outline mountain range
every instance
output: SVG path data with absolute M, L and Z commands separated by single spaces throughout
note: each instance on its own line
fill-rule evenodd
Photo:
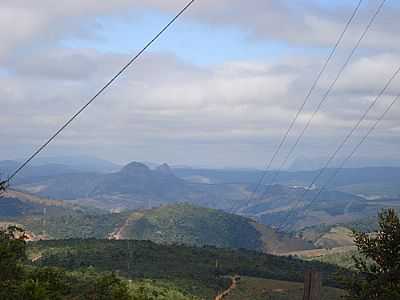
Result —
M 68 202 L 49 200 L 25 193 L 10 190 L 0 200 L 0 224 L 19 224 L 28 230 L 33 239 L 97 238 L 149 240 L 162 244 L 182 244 L 198 246 L 211 245 L 216 247 L 255 250 L 268 253 L 275 253 L 310 249 L 314 248 L 313 244 L 304 240 L 282 233 L 278 234 L 274 230 L 251 219 L 217 210 L 195 206 L 186 203 L 165 205 L 160 207 L 147 210 L 127 211 L 120 213 L 109 213 L 69 204 Z
M 318 184 L 310 190 L 304 187 L 316 173 L 312 171 L 302 172 L 284 172 L 280 174 L 280 183 L 268 186 L 261 185 L 256 194 L 252 194 L 255 189 L 258 172 L 247 170 L 235 170 L 171 169 L 166 163 L 152 169 L 142 163 L 133 162 L 112 173 L 74 171 L 71 166 L 50 165 L 34 166 L 27 170 L 26 176 L 18 177 L 13 184 L 13 188 L 43 197 L 66 200 L 71 204 L 83 205 L 116 212 L 126 210 L 147 209 L 169 204 L 186 202 L 198 206 L 218 209 L 252 218 L 263 224 L 278 227 L 290 216 L 286 230 L 295 230 L 324 223 L 328 224 L 346 223 L 375 215 L 378 210 L 385 207 L 398 207 L 400 202 L 395 190 L 399 188 L 400 168 L 343 169 L 334 186 L 321 193 L 317 200 L 310 206 L 309 202 L 319 193 Z M 0 166 L 12 166 L 13 162 L 0 162 Z M 360 193 L 354 192 L 354 189 L 360 189 Z M 327 174 L 335 171 L 331 168 Z M 368 188 L 373 194 L 368 195 Z M 380 195 L 378 189 L 383 191 Z M 386 196 L 391 193 L 392 197 Z M 393 188 L 391 192 L 389 186 Z

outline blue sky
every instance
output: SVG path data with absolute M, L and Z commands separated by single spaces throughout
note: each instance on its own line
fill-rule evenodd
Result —
M 232 26 L 217 27 L 188 20 L 180 20 L 152 46 L 151 51 L 172 53 L 187 62 L 199 65 L 205 65 L 220 64 L 226 61 L 241 60 L 272 60 L 295 50 L 289 48 L 284 42 L 251 39 L 248 33 L 240 28 Z M 142 14 L 132 14 L 128 17 L 120 18 L 114 16 L 108 17 L 100 17 L 96 19 L 95 39 L 69 39 L 61 41 L 63 46 L 74 48 L 94 48 L 100 51 L 127 54 L 133 54 L 143 47 L 172 17 L 172 15 L 153 11 L 146 11 Z
M 259 166 L 272 153 L 320 69 L 322 63 L 358 1 L 254 0 L 251 4 L 242 0 L 198 0 L 194 6 L 155 43 L 133 71 L 129 72 L 64 133 L 48 151 L 47 155 L 69 155 L 72 150 L 84 155 L 91 154 L 121 163 L 138 160 L 209 166 Z M 11 140 L 13 144 L 0 147 L 0 156 L 10 160 L 26 156 L 54 131 L 136 52 L 159 31 L 187 1 L 181 0 L 117 0 L 113 1 L 73 0 L 60 2 L 55 6 L 44 0 L 38 0 L 19 5 L 12 2 L 0 2 L 0 41 L 0 98 L 4 109 L 0 113 L 0 124 L 8 129 L 0 133 L 1 141 Z M 348 131 L 400 61 L 399 55 L 400 45 L 396 28 L 400 26 L 398 1 L 388 0 L 380 15 L 308 132 L 303 145 L 293 157 L 325 156 Z M 322 78 L 294 129 L 293 136 L 299 132 L 362 29 L 380 0 L 364 2 L 337 55 Z M 395 107 L 360 154 L 364 157 L 385 155 L 390 158 L 399 157 L 400 109 Z M 393 87 L 384 102 L 398 91 Z M 385 107 L 382 103 L 376 114 Z

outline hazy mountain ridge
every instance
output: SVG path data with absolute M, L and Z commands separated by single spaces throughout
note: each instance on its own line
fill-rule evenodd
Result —
M 70 205 L 61 201 L 48 200 L 20 192 L 7 192 L 6 197 L 0 199 L 0 209 L 9 206 L 20 209 L 17 214 L 14 209 L 1 209 L 0 222 L 16 223 L 22 225 L 34 235 L 46 239 L 89 238 L 130 239 L 149 240 L 159 243 L 173 244 L 174 243 L 201 246 L 209 245 L 228 248 L 241 248 L 271 253 L 311 249 L 313 245 L 300 239 L 282 234 L 278 234 L 271 229 L 250 219 L 218 210 L 193 206 L 186 203 L 169 205 L 147 210 L 118 213 L 95 212 Z
M 17 183 L 17 188 L 45 197 L 74 200 L 70 202 L 115 211 L 149 208 L 167 204 L 186 202 L 199 206 L 220 209 L 254 218 L 262 223 L 273 226 L 280 226 L 286 219 L 287 215 L 291 214 L 290 223 L 287 229 L 298 229 L 322 223 L 330 224 L 345 223 L 355 219 L 375 215 L 377 210 L 389 206 L 399 206 L 400 202 L 395 199 L 377 199 L 373 198 L 369 200 L 362 196 L 335 190 L 329 190 L 323 191 L 316 201 L 309 207 L 309 203 L 319 191 L 315 189 L 307 190 L 300 185 L 291 185 L 285 186 L 280 184 L 259 187 L 258 192 L 253 198 L 251 194 L 256 184 L 243 182 L 227 183 L 235 175 L 239 179 L 250 171 L 229 171 L 193 170 L 200 176 L 220 176 L 222 183 L 209 184 L 191 182 L 177 176 L 175 172 L 182 175 L 181 170 L 172 170 L 166 163 L 152 170 L 143 163 L 134 162 L 127 165 L 117 172 L 105 174 L 95 173 L 73 173 L 26 178 Z M 399 179 L 395 176 L 400 169 L 396 168 L 374 168 L 358 170 L 352 169 L 346 171 L 345 178 L 340 177 L 341 184 L 360 182 L 364 185 L 371 185 L 377 176 L 384 179 L 391 178 L 390 184 L 394 184 Z M 304 175 L 303 181 L 314 174 L 313 172 L 290 172 L 281 178 L 290 175 L 292 179 Z M 303 212 L 307 207 L 307 214 Z
M 400 167 L 367 167 L 363 168 L 345 168 L 341 170 L 335 180 L 329 185 L 329 189 L 333 189 L 340 190 L 357 194 L 362 194 L 375 196 L 396 197 L 400 196 Z M 179 177 L 192 181 L 198 182 L 200 181 L 217 184 L 226 183 L 246 183 L 251 184 L 257 182 L 265 172 L 259 170 L 228 170 L 206 169 L 182 168 L 178 168 L 173 171 Z M 292 186 L 300 186 L 307 187 L 320 171 L 319 169 L 310 171 L 281 171 L 276 181 L 277 184 Z M 323 186 L 327 180 L 337 169 L 329 167 L 315 183 L 316 186 Z M 265 173 L 266 182 L 274 175 L 275 171 L 269 171 Z M 376 185 L 373 188 L 368 186 L 372 184 Z

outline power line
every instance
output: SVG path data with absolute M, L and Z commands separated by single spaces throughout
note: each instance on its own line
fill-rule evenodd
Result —
M 324 165 L 319 171 L 307 188 L 297 203 L 298 204 L 304 199 L 308 192 L 314 185 L 335 158 L 339 152 L 340 152 L 363 122 L 369 113 L 379 100 L 400 72 L 400 67 L 398 67 L 394 73 L 386 83 L 379 93 L 371 103 L 366 110 L 362 115 L 355 125 L 345 137 L 343 141 L 339 145 L 334 152 L 333 152 Z M 290 213 L 282 224 L 286 227 L 286 223 L 293 214 L 296 208 Z M 318 198 L 314 198 L 307 206 L 308 207 Z M 283 228 L 280 225 L 279 229 Z
M 391 110 L 394 105 L 400 98 L 400 94 L 399 93 L 375 122 L 369 129 L 367 132 L 349 154 L 342 162 L 339 166 L 339 167 L 334 170 L 334 172 L 329 178 L 324 185 L 310 202 L 306 207 L 305 205 L 304 211 L 306 212 L 311 205 L 317 200 L 322 193 L 324 191 L 328 188 L 329 184 L 334 180 L 339 173 L 344 167 L 347 163 L 354 155 L 366 140 L 376 128 L 379 124 L 385 117 L 390 110 Z
M 358 11 L 363 1 L 364 0 L 359 0 L 359 1 L 352 13 L 346 24 L 344 28 L 340 34 L 334 46 L 331 50 L 321 69 L 312 84 L 302 103 L 291 122 L 283 137 L 268 163 L 267 164 L 265 170 L 262 174 L 255 188 L 247 201 L 249 202 L 253 199 L 259 188 L 263 182 L 267 174 L 276 158 L 286 141 L 289 135 L 298 119 L 300 115 L 303 111 L 313 92 L 335 53 L 344 36 L 352 22 Z
M 350 62 L 356 51 L 359 47 L 362 41 L 365 37 L 371 27 L 373 23 L 385 4 L 386 0 L 383 0 L 371 18 L 349 55 L 337 74 L 335 78 L 330 85 L 315 109 L 304 127 L 294 143 L 283 161 L 279 167 L 274 173 L 271 180 L 267 186 L 266 191 L 261 195 L 260 199 L 267 193 L 270 186 L 276 181 L 280 174 L 280 173 L 294 152 L 300 142 L 317 114 L 320 110 L 322 106 L 326 101 L 342 74 Z
M 95 101 L 98 96 L 99 96 L 123 73 L 160 37 L 190 6 L 196 1 L 194 0 L 190 0 L 183 9 L 181 9 L 177 15 L 171 19 L 169 23 L 163 27 L 161 31 L 160 31 L 140 50 L 128 63 L 123 66 L 121 70 L 112 77 L 89 101 L 81 108 L 53 135 L 41 146 L 25 161 L 9 176 L 6 182 L 8 183 L 40 153 L 65 129 L 91 104 Z

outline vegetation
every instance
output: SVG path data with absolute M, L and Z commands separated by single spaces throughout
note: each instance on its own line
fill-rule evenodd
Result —
M 0 202 L 0 222 L 11 224 L 16 224 L 34 235 L 44 239 L 92 238 L 107 238 L 126 218 L 128 214 L 122 213 L 110 213 L 95 209 L 75 205 L 71 205 L 62 201 L 55 201 L 25 193 L 11 190 L 7 190 Z
M 10 227 L 5 230 L 0 230 L 0 300 L 47 300 L 51 299 L 62 300 L 72 299 L 77 300 L 91 299 L 96 300 L 147 300 L 151 299 L 158 300 L 170 299 L 177 300 L 185 300 L 196 299 L 193 297 L 184 295 L 177 289 L 173 287 L 165 285 L 158 285 L 153 282 L 129 282 L 112 272 L 98 272 L 91 268 L 82 268 L 76 271 L 67 271 L 61 268 L 51 267 L 26 266 L 26 249 L 27 245 L 25 241 L 26 237 L 23 230 L 16 227 Z
M 47 238 L 56 239 L 83 238 L 107 238 L 109 234 L 113 232 L 117 226 L 121 224 L 126 217 L 125 214 L 104 213 L 100 214 L 90 214 L 80 211 L 77 211 L 59 216 L 50 216 L 46 217 L 40 216 L 28 216 L 18 220 L 26 229 L 36 234 L 44 234 Z
M 400 220 L 393 209 L 383 211 L 379 215 L 379 229 L 377 233 L 372 235 L 361 232 L 355 232 L 355 243 L 359 252 L 362 257 L 353 256 L 354 264 L 355 268 L 358 272 L 349 277 L 345 277 L 345 281 L 349 295 L 346 299 L 381 300 L 391 300 L 400 299 Z
M 35 239 L 46 239 L 93 238 L 104 239 L 108 238 L 123 239 L 128 238 L 132 239 L 149 240 L 159 243 L 180 243 L 199 246 L 209 245 L 232 248 L 243 248 L 274 253 L 308 249 L 313 248 L 312 244 L 285 234 L 278 234 L 271 229 L 250 219 L 218 210 L 204 208 L 187 204 L 171 204 L 152 209 L 132 212 L 112 213 L 90 209 L 78 206 L 71 206 L 59 201 L 53 201 L 41 198 L 24 193 L 10 191 L 6 197 L 0 201 L 0 222 L 17 224 L 30 232 Z
M 354 270 L 355 265 L 353 257 L 356 256 L 356 257 L 360 257 L 359 253 L 355 250 L 353 249 L 349 249 L 349 250 L 341 252 L 336 252 L 323 255 L 319 257 L 312 258 L 312 260 L 317 260 L 324 263 L 333 264 L 343 268 Z
M 244 299 L 259 300 L 271 299 L 278 300 L 299 300 L 303 299 L 304 285 L 301 283 L 282 281 L 260 278 L 242 276 L 236 287 L 224 300 L 240 300 Z M 340 300 L 344 293 L 344 291 L 336 288 L 326 287 L 322 287 L 322 299 L 327 300 Z
M 286 219 L 288 211 L 292 208 L 293 201 L 298 201 L 304 192 L 303 185 L 314 177 L 315 172 L 285 173 L 283 181 L 268 188 L 268 192 L 255 201 L 248 202 L 248 193 L 254 189 L 254 185 L 247 180 L 251 177 L 255 177 L 247 172 L 202 170 L 194 176 L 206 177 L 204 182 L 212 182 L 213 184 L 189 182 L 174 175 L 175 171 L 184 178 L 192 176 L 178 170 L 172 171 L 166 164 L 156 169 L 151 169 L 140 163 L 134 162 L 127 165 L 118 172 L 106 174 L 88 173 L 69 173 L 61 172 L 57 175 L 37 176 L 31 176 L 18 183 L 16 187 L 23 190 L 34 192 L 40 195 L 57 199 L 72 200 L 79 200 L 80 204 L 84 204 L 107 210 L 117 207 L 127 209 L 141 209 L 149 204 L 156 206 L 182 202 L 187 202 L 205 207 L 216 208 L 231 212 L 235 211 L 255 218 L 264 224 L 278 226 Z M 361 196 L 337 191 L 330 190 L 322 193 L 319 201 L 310 207 L 311 213 L 317 218 L 304 218 L 302 212 L 302 205 L 295 209 L 296 218 L 290 218 L 290 223 L 286 228 L 295 229 L 328 221 L 331 223 L 342 222 L 344 214 L 347 218 L 372 215 L 380 208 L 396 206 L 395 200 L 385 199 L 377 201 L 369 201 Z M 362 182 L 369 183 L 374 180 L 380 180 L 372 170 L 367 171 L 371 176 L 365 177 L 366 170 L 345 176 L 348 179 L 341 183 L 346 185 L 359 182 L 357 177 L 363 177 Z M 306 204 L 318 191 L 314 190 L 308 192 L 304 200 Z M 384 181 L 388 181 L 391 177 L 381 171 Z M 297 187 L 279 185 L 283 183 Z M 393 174 L 397 174 L 400 169 L 396 169 Z M 392 183 L 397 183 L 397 179 L 392 179 Z
M 208 299 L 215 295 L 217 291 L 224 290 L 229 284 L 229 280 L 222 276 L 238 274 L 249 276 L 289 281 L 303 282 L 304 270 L 311 268 L 322 270 L 324 284 L 336 286 L 334 274 L 339 270 L 333 266 L 316 262 L 306 262 L 301 260 L 264 254 L 256 251 L 223 249 L 209 246 L 200 248 L 181 245 L 161 245 L 148 241 L 118 240 L 99 240 L 91 239 L 87 240 L 41 241 L 30 244 L 30 252 L 34 255 L 40 254 L 41 258 L 34 263 L 43 267 L 60 267 L 72 271 L 92 267 L 99 272 L 108 272 L 113 271 L 122 276 L 135 280 L 149 278 L 171 282 L 189 294 Z
M 290 236 L 286 234 L 278 234 L 270 228 L 261 224 L 257 223 L 251 219 L 217 210 L 199 207 L 184 203 L 165 206 L 132 214 L 128 219 L 127 225 L 122 232 L 122 237 L 143 240 L 150 240 L 159 243 L 179 243 L 198 246 L 209 245 L 228 248 L 241 248 L 262 251 L 270 253 L 276 253 L 307 249 L 313 248 L 312 244 L 298 238 Z
M 137 219 L 132 221 L 127 227 L 124 233 L 124 237 L 142 240 L 150 240 L 160 243 L 178 243 L 201 246 L 206 245 L 213 245 L 218 247 L 241 248 L 256 250 L 262 250 L 263 246 L 260 238 L 260 234 L 250 222 L 250 219 L 226 213 L 218 210 L 196 207 L 186 204 L 179 204 L 162 207 L 143 212 L 142 216 Z

